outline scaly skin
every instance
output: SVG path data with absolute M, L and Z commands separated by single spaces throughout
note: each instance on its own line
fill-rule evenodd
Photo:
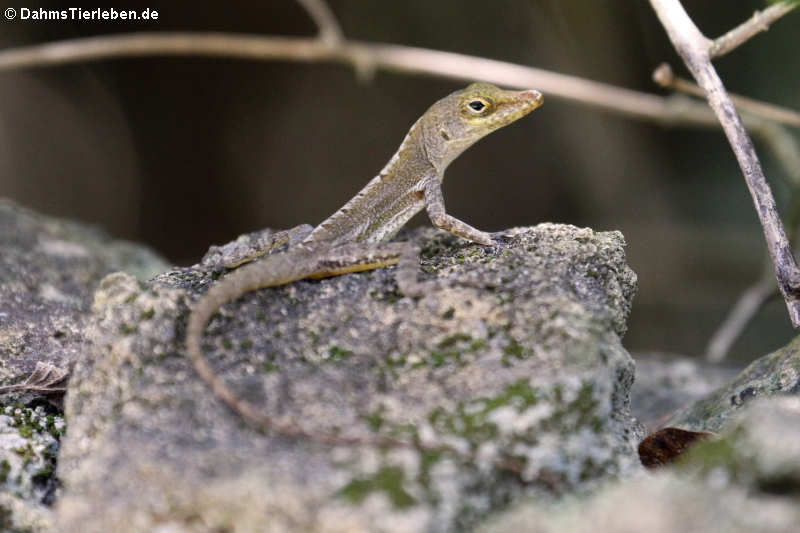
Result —
M 299 244 L 282 253 L 273 254 L 236 270 L 210 289 L 195 306 L 189 318 L 187 330 L 187 353 L 198 373 L 219 398 L 252 424 L 290 436 L 302 436 L 312 440 L 335 444 L 347 444 L 353 441 L 331 435 L 306 433 L 294 424 L 279 424 L 265 415 L 254 405 L 238 397 L 212 369 L 202 353 L 201 342 L 205 325 L 220 307 L 250 291 L 287 284 L 300 279 L 324 277 L 372 269 L 397 263 L 415 250 L 404 243 L 377 244 L 389 240 L 415 214 L 426 207 L 433 225 L 478 244 L 491 245 L 495 243 L 488 233 L 476 229 L 446 213 L 441 188 L 444 172 L 448 165 L 465 150 L 486 135 L 523 117 L 541 105 L 543 96 L 537 91 L 507 91 L 488 84 L 475 83 L 434 103 L 412 127 L 396 153 L 382 171 L 352 199 L 308 234 Z M 398 284 L 403 292 L 417 294 L 413 280 L 398 270 Z

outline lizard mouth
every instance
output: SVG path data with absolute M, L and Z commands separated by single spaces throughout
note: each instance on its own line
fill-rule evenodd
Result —
M 530 110 L 531 111 L 537 108 L 543 104 L 543 95 L 539 91 L 533 89 L 522 91 L 518 94 L 529 102 Z
M 516 93 L 516 99 L 519 106 L 518 114 L 516 116 L 517 118 L 527 114 L 539 107 L 543 104 L 543 95 L 537 90 L 530 89 Z M 520 99 L 521 101 L 521 105 L 519 105 Z
M 513 94 L 498 111 L 495 123 L 498 128 L 515 121 L 520 118 L 528 114 L 543 104 L 543 95 L 537 90 L 531 89 L 512 93 Z

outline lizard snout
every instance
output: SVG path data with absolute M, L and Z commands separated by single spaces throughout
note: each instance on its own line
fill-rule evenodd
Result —
M 543 102 L 543 95 L 539 91 L 532 89 L 529 90 L 521 91 L 520 94 L 523 97 L 528 100 L 533 109 L 538 108 Z

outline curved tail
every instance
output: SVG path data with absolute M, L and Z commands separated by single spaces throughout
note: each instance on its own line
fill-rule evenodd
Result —
M 202 339 L 205 327 L 213 315 L 225 304 L 237 299 L 248 292 L 262 288 L 279 286 L 306 277 L 309 263 L 297 256 L 303 254 L 304 250 L 290 250 L 284 253 L 273 255 L 235 270 L 209 290 L 194 307 L 189 317 L 186 338 L 187 354 L 197 372 L 217 397 L 251 423 L 264 428 L 270 427 L 290 435 L 300 435 L 304 432 L 294 425 L 278 424 L 250 402 L 238 396 L 214 370 L 202 352 Z
M 186 338 L 187 354 L 196 371 L 216 396 L 248 422 L 262 429 L 271 429 L 285 436 L 298 437 L 329 445 L 363 445 L 368 444 L 395 447 L 408 447 L 414 445 L 391 437 L 350 438 L 324 432 L 311 432 L 304 430 L 297 424 L 279 422 L 264 413 L 260 408 L 236 394 L 222 378 L 215 372 L 202 352 L 202 339 L 206 324 L 223 305 L 238 298 L 248 292 L 262 288 L 274 287 L 319 274 L 322 270 L 318 262 L 320 256 L 308 249 L 297 247 L 282 253 L 268 256 L 255 263 L 249 264 L 234 271 L 212 287 L 197 303 L 189 316 Z M 368 257 L 360 270 L 374 267 Z M 341 272 L 356 271 L 360 268 L 341 269 Z M 327 272 L 335 273 L 335 269 Z

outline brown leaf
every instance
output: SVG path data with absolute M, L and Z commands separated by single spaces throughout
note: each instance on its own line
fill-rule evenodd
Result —
M 23 383 L 0 387 L 0 394 L 10 392 L 18 391 L 27 392 L 62 393 L 66 391 L 65 386 L 56 386 L 64 382 L 69 375 L 69 370 L 57 367 L 49 363 L 37 362 L 34 370 Z
M 638 445 L 638 451 L 641 463 L 648 468 L 657 468 L 671 463 L 684 453 L 696 442 L 714 435 L 713 433 L 703 432 L 697 432 L 671 427 L 666 427 L 649 435 Z

